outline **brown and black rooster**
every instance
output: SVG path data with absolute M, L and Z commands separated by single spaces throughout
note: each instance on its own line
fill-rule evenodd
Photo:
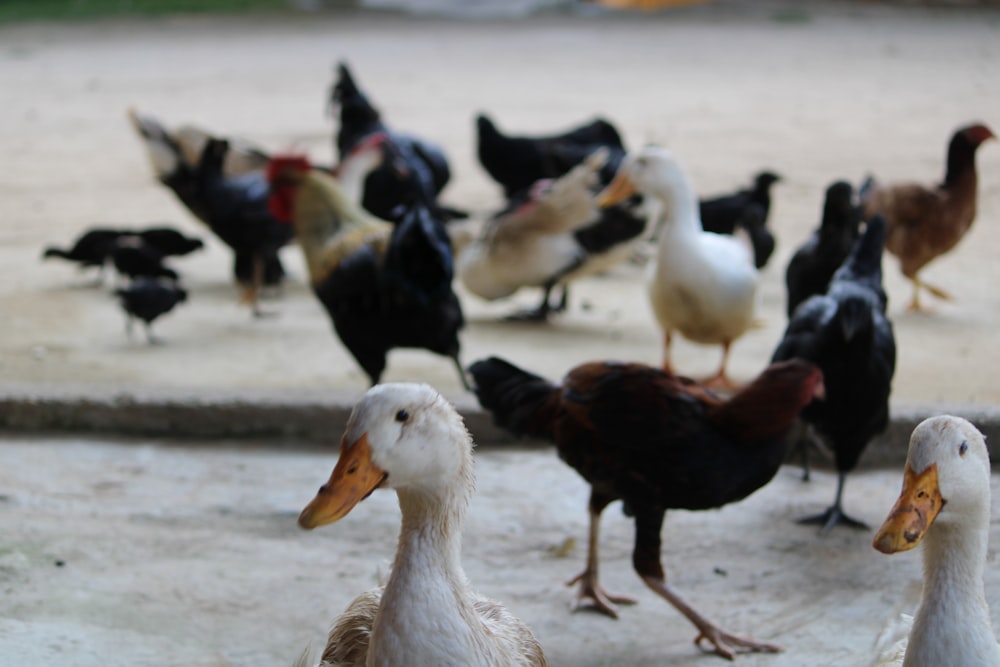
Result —
M 697 644 L 707 640 L 718 655 L 731 659 L 734 651 L 776 651 L 777 647 L 727 633 L 696 612 L 668 585 L 660 559 L 662 525 L 667 509 L 704 510 L 743 499 L 773 479 L 787 452 L 786 436 L 800 411 L 823 391 L 821 372 L 812 364 L 797 360 L 770 365 L 752 384 L 725 401 L 695 382 L 639 363 L 595 362 L 572 368 L 561 384 L 555 384 L 495 357 L 473 363 L 469 368 L 480 404 L 492 413 L 498 425 L 516 434 L 553 440 L 561 457 L 591 485 L 589 508 L 591 520 L 586 569 L 569 583 L 580 583 L 578 599 L 613 617 L 617 614 L 614 603 L 633 601 L 604 591 L 598 580 L 598 542 L 600 514 L 609 503 L 620 499 L 635 522 L 633 566 L 646 585 L 669 602 L 698 628 Z
M 368 376 L 372 385 L 379 383 L 389 350 L 396 348 L 422 348 L 453 359 L 464 386 L 468 385 L 458 357 L 460 348 L 458 333 L 465 323 L 459 300 L 451 288 L 454 272 L 451 242 L 443 223 L 421 202 L 415 202 L 403 209 L 394 224 L 372 216 L 351 200 L 336 178 L 321 170 L 313 169 L 304 158 L 275 157 L 268 168 L 271 187 L 270 209 L 279 219 L 292 224 L 306 260 L 313 292 L 326 310 L 339 337 Z M 362 171 L 367 172 L 381 161 L 381 145 L 375 139 L 363 144 L 351 161 L 371 161 Z M 355 181 L 365 174 L 349 175 L 350 165 L 342 163 L 337 173 L 346 181 Z

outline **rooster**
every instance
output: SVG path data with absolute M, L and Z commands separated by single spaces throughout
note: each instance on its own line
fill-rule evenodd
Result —
M 262 153 L 244 150 L 233 157 L 234 148 L 228 140 L 196 134 L 196 141 L 183 141 L 169 132 L 153 119 L 131 111 L 130 120 L 144 140 L 157 176 L 161 182 L 171 190 L 193 215 L 203 222 L 234 251 L 234 274 L 238 283 L 244 286 L 243 301 L 250 304 L 255 315 L 261 315 L 257 299 L 263 286 L 280 285 L 286 275 L 277 250 L 290 241 L 294 235 L 292 230 L 271 215 L 267 205 L 269 190 L 263 170 L 251 168 L 263 157 Z M 191 162 L 192 145 L 200 146 L 197 162 Z
M 834 275 L 826 294 L 811 296 L 796 309 L 772 357 L 774 362 L 796 358 L 807 360 L 823 370 L 827 397 L 803 410 L 802 419 L 814 428 L 832 449 L 838 474 L 838 483 L 833 504 L 823 513 L 802 519 L 803 523 L 819 524 L 824 535 L 839 523 L 866 530 L 865 524 L 850 517 L 843 511 L 842 498 L 845 480 L 870 440 L 888 426 L 889 400 L 896 359 L 896 344 L 892 325 L 886 316 L 887 297 L 882 286 L 881 260 L 886 236 L 886 224 L 880 216 L 876 216 L 868 225 L 848 257 Z
M 903 275 L 913 284 L 913 291 L 908 310 L 917 311 L 923 310 L 919 298 L 921 289 L 925 289 L 935 297 L 947 300 L 951 298 L 947 292 L 922 280 L 918 274 L 929 262 L 952 249 L 968 231 L 976 217 L 978 180 L 975 162 L 976 151 L 983 142 L 997 137 L 989 128 L 980 123 L 956 129 L 949 143 L 944 181 L 939 185 L 929 186 L 918 183 L 880 185 L 870 177 L 862 187 L 860 196 L 866 221 L 876 214 L 884 215 L 888 226 L 886 250 L 899 258 Z
M 374 217 L 351 202 L 331 175 L 312 168 L 304 158 L 276 157 L 268 167 L 272 191 L 270 206 L 279 219 L 291 223 L 304 253 L 314 294 L 325 308 L 340 339 L 366 373 L 372 385 L 378 383 L 385 368 L 387 352 L 394 348 L 423 348 L 453 359 L 464 387 L 467 383 L 459 358 L 460 344 L 457 332 L 465 325 L 461 306 L 451 287 L 454 272 L 450 240 L 442 224 L 423 203 L 416 202 L 407 207 L 394 224 Z M 369 143 L 353 159 L 360 160 L 380 150 L 378 143 Z
M 338 67 L 338 77 L 331 89 L 329 100 L 330 108 L 339 111 L 339 126 L 335 143 L 340 161 L 356 151 L 365 140 L 376 135 L 381 135 L 380 148 L 384 156 L 384 163 L 373 169 L 365 178 L 361 203 L 368 212 L 383 219 L 389 219 L 396 215 L 396 209 L 416 199 L 424 204 L 437 216 L 444 220 L 467 217 L 464 212 L 444 206 L 436 200 L 450 179 L 450 169 L 444 151 L 437 145 L 409 134 L 391 130 L 384 121 L 381 114 L 357 84 L 347 65 L 341 62 Z
M 799 360 L 771 365 L 752 383 L 725 402 L 696 382 L 638 363 L 594 362 L 573 368 L 559 386 L 495 357 L 475 362 L 469 369 L 478 399 L 499 426 L 518 435 L 543 438 L 555 442 L 559 456 L 590 484 L 590 531 L 586 569 L 569 583 L 579 583 L 578 604 L 585 603 L 616 618 L 615 602 L 626 603 L 634 600 L 605 592 L 598 580 L 599 515 L 610 502 L 623 500 L 626 513 L 634 517 L 636 530 L 632 565 L 647 586 L 670 603 L 698 628 L 697 644 L 706 639 L 718 655 L 732 659 L 734 651 L 775 651 L 779 648 L 726 633 L 692 609 L 666 581 L 660 558 L 662 525 L 667 509 L 709 510 L 744 498 L 773 479 L 787 451 L 786 435 L 801 409 L 822 393 L 822 373 L 811 364 Z

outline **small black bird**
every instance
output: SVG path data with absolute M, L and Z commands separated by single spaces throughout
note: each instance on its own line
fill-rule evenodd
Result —
M 182 256 L 204 247 L 204 243 L 201 239 L 194 237 L 189 237 L 174 228 L 163 226 L 147 228 L 134 232 L 145 244 L 159 252 L 163 256 Z
M 163 255 L 137 237 L 125 237 L 118 240 L 112 251 L 111 255 L 114 265 L 120 276 L 126 276 L 133 280 L 141 277 L 178 279 L 178 273 L 163 264 Z
M 813 295 L 825 293 L 834 274 L 847 257 L 860 234 L 861 210 L 854 200 L 853 186 L 845 181 L 836 181 L 827 188 L 820 227 L 796 250 L 787 267 L 785 280 L 787 289 L 787 314 L 790 319 L 798 305 Z
M 700 204 L 700 214 L 704 230 L 720 234 L 733 234 L 737 227 L 743 227 L 750 237 L 754 251 L 755 266 L 762 268 L 767 262 L 774 250 L 775 242 L 773 235 L 766 227 L 771 202 L 770 187 L 782 179 L 772 171 L 762 171 L 755 176 L 754 185 L 749 189 L 743 189 L 731 194 L 701 199 Z M 753 205 L 761 208 L 762 217 L 757 223 L 757 214 L 747 217 L 746 208 Z M 755 224 L 746 224 L 752 220 Z
M 161 342 L 153 335 L 151 327 L 153 321 L 187 299 L 187 291 L 177 286 L 174 282 L 140 276 L 127 287 L 118 289 L 114 293 L 118 298 L 128 317 L 126 327 L 127 335 L 131 338 L 133 319 L 137 318 L 144 322 L 148 341 L 152 345 Z
M 77 239 L 68 251 L 54 246 L 46 247 L 43 253 L 43 260 L 52 257 L 57 257 L 78 263 L 81 269 L 96 267 L 100 269 L 100 279 L 103 279 L 104 267 L 112 252 L 118 239 L 125 233 L 121 230 L 108 228 L 93 228 L 86 231 Z

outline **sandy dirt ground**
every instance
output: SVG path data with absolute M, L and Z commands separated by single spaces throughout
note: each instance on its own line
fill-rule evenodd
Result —
M 835 179 L 940 179 L 946 141 L 955 126 L 976 119 L 999 126 L 1000 15 L 969 10 L 945 12 L 818 4 L 805 11 L 770 4 L 753 10 L 737 5 L 650 16 L 547 16 L 524 21 L 461 22 L 353 14 L 279 19 L 174 19 L 0 28 L 0 147 L 4 168 L 0 184 L 0 382 L 41 387 L 166 387 L 192 390 L 363 391 L 365 382 L 306 288 L 299 248 L 282 251 L 294 275 L 283 296 L 267 305 L 277 316 L 255 320 L 238 304 L 229 277 L 229 256 L 152 177 L 144 152 L 124 120 L 130 105 L 172 124 L 193 122 L 276 149 L 304 148 L 319 161 L 331 161 L 333 122 L 322 113 L 334 62 L 346 58 L 391 123 L 443 143 L 456 173 L 444 200 L 482 213 L 500 206 L 500 194 L 474 161 L 473 114 L 486 109 L 508 131 L 543 132 L 603 114 L 619 124 L 629 145 L 663 142 L 685 159 L 699 193 L 729 191 L 764 166 L 783 173 L 771 215 L 779 249 L 762 276 L 761 327 L 735 345 L 734 375 L 749 379 L 764 366 L 784 327 L 782 275 L 789 254 L 817 223 L 824 189 Z M 293 518 L 330 471 L 334 451 L 184 447 L 160 442 L 46 441 L 6 438 L 0 446 L 0 665 L 286 665 L 308 641 L 317 642 L 347 601 L 376 580 L 392 553 L 398 517 L 391 494 L 377 493 L 344 524 L 312 534 L 299 533 Z M 823 541 L 790 519 L 825 505 L 833 490 L 829 474 L 806 486 L 788 469 L 748 501 L 715 513 L 673 513 L 665 530 L 667 570 L 696 607 L 728 627 L 785 645 L 784 655 L 740 657 L 745 665 L 864 665 L 879 628 L 916 599 L 917 556 L 885 558 L 871 550 L 867 534 L 839 530 Z M 608 586 L 641 597 L 618 621 L 566 611 L 572 594 L 559 583 L 580 568 L 582 545 L 561 559 L 549 549 L 585 533 L 585 486 L 552 453 L 487 448 L 479 455 L 480 490 L 470 515 L 465 556 L 471 578 L 483 592 L 504 600 L 534 627 L 556 665 L 712 665 L 691 647 L 692 627 L 645 591 L 628 566 L 632 529 L 617 510 L 607 512 L 603 555 Z M 1000 314 L 995 253 L 1000 237 L 1000 144 L 986 144 L 980 154 L 980 216 L 966 240 L 925 275 L 959 297 L 924 316 L 901 312 L 910 292 L 889 257 L 886 278 L 900 348 L 894 405 L 1000 404 L 994 331 Z M 544 327 L 499 322 L 498 316 L 536 301 L 534 292 L 494 305 L 462 295 L 470 324 L 462 339 L 465 359 L 498 353 L 553 378 L 586 359 L 615 357 L 658 362 L 659 339 L 646 304 L 642 267 L 628 265 L 574 287 L 570 311 Z M 137 226 L 166 221 L 209 239 L 206 252 L 176 261 L 192 299 L 156 326 L 167 345 L 152 347 L 123 335 L 124 318 L 107 291 L 66 265 L 38 260 L 44 244 L 68 241 L 92 223 Z M 458 401 L 468 402 L 449 363 L 421 351 L 393 352 L 385 380 L 427 380 Z M 899 487 L 896 470 L 860 472 L 848 487 L 848 509 L 871 523 L 879 522 Z M 680 343 L 675 358 L 685 373 L 707 373 L 717 364 L 717 350 Z M 1000 605 L 1000 581 L 989 570 L 988 599 Z

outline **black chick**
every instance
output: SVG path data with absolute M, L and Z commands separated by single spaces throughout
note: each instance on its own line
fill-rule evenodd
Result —
M 878 216 L 869 222 L 848 257 L 835 274 L 826 293 L 810 297 L 796 309 L 773 356 L 773 361 L 801 358 L 816 364 L 823 372 L 826 389 L 826 399 L 814 402 L 803 411 L 802 419 L 811 425 L 832 450 L 838 474 L 838 483 L 834 502 L 824 513 L 802 519 L 803 523 L 819 523 L 824 534 L 838 523 L 864 528 L 864 524 L 847 516 L 842 509 L 842 494 L 846 476 L 855 466 L 867 443 L 888 426 L 891 383 L 895 368 L 896 346 L 892 324 L 886 317 L 887 297 L 882 285 L 881 261 L 886 237 L 886 226 L 883 218 Z
M 189 254 L 204 247 L 204 243 L 201 239 L 187 236 L 174 228 L 164 226 L 146 228 L 133 233 L 146 244 L 156 250 L 163 256 L 181 256 Z
M 81 269 L 97 267 L 101 270 L 99 280 L 103 280 L 104 268 L 113 250 L 118 239 L 125 233 L 121 230 L 106 228 L 93 228 L 86 231 L 77 239 L 69 250 L 51 246 L 44 249 L 43 258 L 57 257 L 77 263 Z
M 771 204 L 770 190 L 772 185 L 781 180 L 778 175 L 769 171 L 762 171 L 755 176 L 753 188 L 742 189 L 734 193 L 708 198 L 700 199 L 700 214 L 703 227 L 706 231 L 722 234 L 733 234 L 738 227 L 743 227 L 749 236 L 754 250 L 755 265 L 759 268 L 765 266 L 775 247 L 774 236 L 766 226 Z M 762 209 L 763 219 L 754 224 L 747 226 L 747 220 L 756 220 L 756 215 L 747 219 L 746 207 L 756 205 Z
M 178 303 L 185 302 L 188 293 L 173 282 L 141 277 L 132 282 L 128 287 L 118 289 L 114 292 L 127 315 L 126 333 L 131 337 L 133 320 L 138 319 L 144 323 L 149 344 L 161 342 L 152 333 L 152 322 L 175 307 Z
M 161 277 L 176 281 L 179 275 L 172 269 L 163 264 L 163 256 L 159 251 L 148 245 L 138 237 L 124 236 L 117 241 L 111 254 L 112 261 L 120 276 L 125 276 L 133 280 L 141 277 L 150 278 L 156 278 Z
M 365 177 L 361 206 L 381 219 L 392 219 L 400 206 L 408 205 L 415 191 L 420 200 L 438 217 L 445 220 L 468 217 L 466 213 L 439 203 L 437 198 L 451 177 L 449 164 L 442 148 L 436 144 L 409 134 L 394 131 L 385 124 L 379 111 L 357 85 L 346 64 L 338 64 L 338 77 L 331 89 L 329 99 L 331 108 L 339 109 L 339 127 L 335 142 L 339 159 L 343 160 L 371 135 L 385 133 L 385 139 L 381 144 L 385 160 Z
M 599 148 L 609 148 L 609 156 L 600 173 L 601 184 L 606 184 L 611 181 L 625 154 L 625 148 L 618 131 L 609 121 L 599 118 L 559 134 L 532 136 L 504 135 L 487 115 L 479 114 L 476 119 L 477 131 L 477 156 L 484 169 L 504 190 L 505 196 L 510 199 L 525 191 L 540 180 L 561 177 Z
M 786 308 L 787 313 L 790 318 L 798 305 L 813 295 L 825 293 L 834 274 L 847 257 L 860 234 L 861 212 L 854 199 L 853 187 L 847 181 L 837 181 L 830 185 L 826 191 L 820 227 L 796 250 L 788 264 L 785 278 L 788 298 Z

